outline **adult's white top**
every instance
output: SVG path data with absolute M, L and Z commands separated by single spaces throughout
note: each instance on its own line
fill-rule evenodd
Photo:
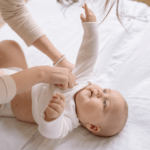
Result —
M 76 77 L 76 82 L 77 84 L 73 89 L 61 90 L 58 88 L 56 86 L 42 83 L 33 86 L 32 91 L 32 110 L 33 116 L 38 125 L 38 129 L 40 133 L 44 136 L 48 138 L 55 139 L 62 138 L 67 135 L 69 131 L 73 131 L 72 130 L 80 125 L 78 117 L 77 117 L 75 105 L 74 96 L 78 91 L 89 85 L 92 81 L 92 77 L 94 65 L 98 56 L 99 44 L 98 23 L 90 22 L 87 23 L 82 23 L 84 30 L 84 34 L 82 43 L 77 56 L 75 67 L 73 71 L 73 73 Z M 56 92 L 60 92 L 65 95 L 66 101 L 66 106 L 64 111 L 61 116 L 54 120 L 47 123 L 44 119 L 44 113 L 43 113 L 52 97 L 52 95 Z

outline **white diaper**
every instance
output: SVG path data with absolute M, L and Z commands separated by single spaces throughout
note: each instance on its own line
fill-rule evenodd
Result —
M 0 68 L 0 76 L 9 75 L 14 74 L 20 71 L 22 71 L 22 69 L 17 67 L 11 67 L 9 68 Z
M 11 107 L 11 103 L 10 102 L 8 103 L 2 104 L 0 108 L 0 117 L 3 117 L 1 116 L 6 117 L 15 117 L 12 111 Z M 20 71 L 22 71 L 22 69 L 20 68 L 15 67 L 12 67 L 8 68 L 0 68 L 0 76 L 10 75 L 16 73 Z
M 0 117 L 15 117 L 15 116 L 12 111 L 11 107 L 11 103 L 10 102 L 8 103 L 2 104 L 0 108 Z

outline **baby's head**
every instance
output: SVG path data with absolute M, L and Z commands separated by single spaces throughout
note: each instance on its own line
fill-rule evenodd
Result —
M 82 125 L 94 134 L 96 135 L 103 136 L 112 136 L 120 132 L 123 128 L 127 120 L 128 114 L 128 107 L 126 102 L 122 95 L 117 91 L 108 89 L 103 89 L 97 85 L 95 84 L 91 84 L 78 92 L 75 96 L 77 112 L 78 117 Z

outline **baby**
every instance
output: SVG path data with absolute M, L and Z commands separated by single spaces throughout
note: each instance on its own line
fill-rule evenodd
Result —
M 127 120 L 128 112 L 128 108 L 127 104 L 122 95 L 118 92 L 114 90 L 108 89 L 103 89 L 97 85 L 92 84 L 92 71 L 98 55 L 99 45 L 98 23 L 96 23 L 96 18 L 92 11 L 87 7 L 87 3 L 83 6 L 81 6 L 85 9 L 86 19 L 82 14 L 81 17 L 82 23 L 84 30 L 84 34 L 83 39 L 77 58 L 75 66 L 73 73 L 76 77 L 76 81 L 77 85 L 73 89 L 63 90 L 56 89 L 56 87 L 53 87 L 53 92 L 50 84 L 44 87 L 40 85 L 36 88 L 37 84 L 33 89 L 32 94 L 33 95 L 32 99 L 33 105 L 32 104 L 33 112 L 33 116 L 35 120 L 39 125 L 38 129 L 43 135 L 49 138 L 61 138 L 67 135 L 68 131 L 72 131 L 73 129 L 77 127 L 81 124 L 95 135 L 104 136 L 111 136 L 116 134 L 122 130 Z M 58 93 L 54 94 L 50 102 L 51 95 L 57 91 L 64 95 Z M 42 94 L 36 95 L 42 90 Z M 43 101 L 48 102 L 43 105 Z M 43 109 L 45 112 L 43 116 Z M 45 111 L 45 108 L 45 106 L 47 107 Z
M 126 102 L 122 95 L 117 91 L 109 89 L 103 89 L 97 85 L 93 84 L 92 75 L 93 68 L 96 61 L 98 55 L 99 45 L 98 23 L 96 22 L 96 18 L 93 12 L 87 7 L 87 3 L 83 6 L 82 6 L 85 10 L 86 17 L 83 15 L 81 15 L 82 24 L 84 29 L 84 34 L 81 46 L 79 50 L 75 66 L 73 73 L 76 77 L 76 84 L 73 89 L 62 90 L 59 88 L 57 86 L 43 83 L 38 84 L 32 87 L 32 92 L 25 92 L 25 96 L 19 97 L 20 99 L 24 97 L 28 102 L 32 103 L 32 110 L 27 109 L 28 116 L 27 114 L 26 116 L 31 119 L 33 114 L 33 121 L 29 121 L 38 123 L 38 129 L 41 134 L 47 138 L 56 139 L 65 137 L 68 133 L 81 124 L 86 128 L 92 133 L 99 136 L 111 136 L 115 135 L 121 131 L 125 125 L 128 115 L 128 107 Z M 23 121 L 28 121 L 28 119 L 24 118 L 22 114 L 18 117 L 19 114 L 15 113 L 17 105 L 12 103 L 12 110 L 16 118 Z M 28 113 L 32 111 L 32 114 Z

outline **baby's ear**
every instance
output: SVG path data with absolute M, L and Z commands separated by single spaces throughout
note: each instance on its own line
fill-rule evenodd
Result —
M 101 129 L 101 127 L 99 126 L 88 123 L 87 122 L 86 127 L 87 129 L 92 132 L 99 132 Z

